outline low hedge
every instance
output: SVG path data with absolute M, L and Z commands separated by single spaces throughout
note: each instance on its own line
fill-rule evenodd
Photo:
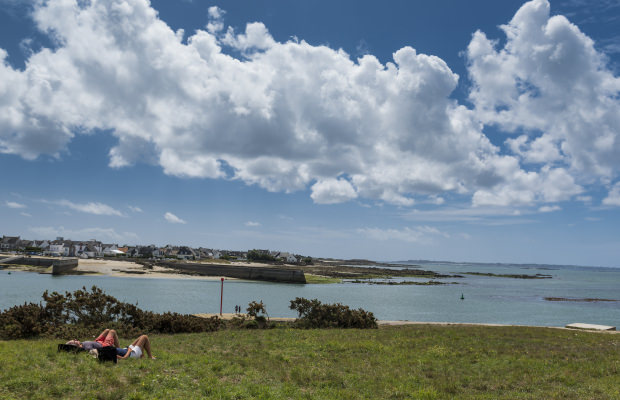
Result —
M 106 328 L 116 329 L 123 336 L 133 336 L 143 333 L 186 333 L 212 331 L 219 329 L 222 321 L 217 317 L 205 319 L 185 314 L 167 312 L 162 314 L 142 310 L 135 305 L 123 302 L 103 292 L 100 288 L 93 286 L 89 292 L 86 288 L 63 294 L 47 291 L 43 293 L 44 304 L 28 303 L 12 307 L 0 313 L 0 339 L 17 339 L 41 336 L 58 337 L 75 337 L 91 335 L 96 331 Z
M 298 318 L 295 322 L 295 326 L 301 328 L 357 328 L 362 329 L 377 328 L 377 323 L 373 313 L 360 309 L 354 310 L 345 305 L 339 303 L 333 304 L 324 304 L 316 299 L 310 300 L 303 298 L 297 298 L 290 302 L 289 308 L 298 312 Z
M 162 314 L 142 310 L 135 305 L 122 302 L 94 285 L 89 292 L 86 288 L 63 294 L 45 291 L 42 296 L 45 304 L 27 303 L 12 307 L 0 313 L 0 339 L 19 339 L 37 337 L 51 337 L 72 338 L 90 336 L 105 328 L 116 329 L 121 336 L 136 336 L 143 333 L 192 333 L 214 331 L 226 326 L 233 328 L 273 328 L 274 324 L 269 323 L 263 302 L 250 302 L 247 309 L 249 320 L 244 316 L 232 320 L 225 325 L 217 316 L 209 318 L 199 318 L 191 315 L 168 312 Z M 311 300 L 297 298 L 290 303 L 290 308 L 297 311 L 299 317 L 292 325 L 297 328 L 377 328 L 377 323 L 373 313 L 360 309 L 354 310 L 342 304 L 323 304 L 316 299 Z

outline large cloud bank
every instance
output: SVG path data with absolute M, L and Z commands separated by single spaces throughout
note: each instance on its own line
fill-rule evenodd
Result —
M 311 187 L 314 202 L 331 204 L 363 197 L 408 207 L 418 198 L 434 198 L 445 191 L 472 196 L 473 205 L 529 205 L 562 201 L 582 192 L 581 184 L 597 182 L 611 187 L 620 167 L 620 80 L 605 68 L 603 56 L 595 51 L 592 41 L 561 16 L 550 17 L 547 0 L 527 2 L 504 29 L 508 40 L 501 50 L 481 32 L 475 33 L 466 54 L 473 86 L 470 94 L 473 110 L 449 98 L 459 79 L 442 60 L 405 47 L 393 53 L 393 61 L 383 64 L 370 54 L 354 61 L 345 52 L 300 41 L 276 42 L 262 23 L 249 23 L 242 34 L 225 28 L 221 10 L 211 7 L 207 27 L 186 38 L 162 21 L 146 0 L 94 0 L 90 2 L 51 0 L 36 6 L 33 15 L 38 28 L 54 39 L 58 48 L 33 52 L 22 72 L 7 65 L 5 52 L 0 49 L 0 151 L 32 159 L 42 154 L 60 154 L 74 135 L 97 129 L 111 131 L 119 143 L 110 152 L 110 166 L 119 168 L 138 162 L 158 163 L 167 174 L 185 177 L 233 178 L 274 191 L 293 191 Z M 515 135 L 507 136 L 509 152 L 501 152 L 483 133 L 484 124 L 494 124 Z
M 620 80 L 607 69 L 604 56 L 595 50 L 593 41 L 562 16 L 549 17 L 549 3 L 545 0 L 536 0 L 525 4 L 508 24 L 502 27 L 507 37 L 506 45 L 500 49 L 481 32 L 476 32 L 468 48 L 469 71 L 474 83 L 470 98 L 475 105 L 476 114 L 484 124 L 495 124 L 509 132 L 525 132 L 507 140 L 507 144 L 523 164 L 542 165 L 541 172 L 554 175 L 549 177 L 555 184 L 550 190 L 541 192 L 545 200 L 556 201 L 580 191 L 574 184 L 575 179 L 585 183 L 601 183 L 607 185 L 616 178 L 620 169 Z M 504 183 L 492 193 L 486 190 L 476 193 L 474 199 L 502 203 L 521 196 L 527 200 L 532 194 L 526 189 L 531 186 L 527 174 L 520 173 L 510 182 Z M 552 169 L 555 164 L 564 167 Z

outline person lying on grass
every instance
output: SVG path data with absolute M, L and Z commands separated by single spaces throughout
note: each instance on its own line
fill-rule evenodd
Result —
M 143 349 L 145 350 L 148 355 L 149 359 L 155 359 L 151 352 L 151 348 L 150 341 L 147 335 L 141 335 L 130 345 L 126 348 L 117 348 L 117 359 L 137 358 L 141 358 L 144 356 Z
M 94 350 L 98 350 L 104 347 L 118 347 L 120 346 L 118 337 L 116 331 L 110 329 L 106 329 L 93 341 L 87 341 L 81 342 L 77 339 L 71 340 L 66 343 L 68 345 L 72 345 L 78 347 L 83 348 L 89 351 Z

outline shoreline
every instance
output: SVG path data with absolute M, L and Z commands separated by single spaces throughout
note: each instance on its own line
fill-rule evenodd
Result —
M 168 268 L 157 266 L 148 269 L 141 264 L 132 261 L 114 260 L 79 259 L 77 267 L 72 271 L 62 275 L 99 276 L 119 277 L 128 278 L 173 279 L 192 279 L 210 281 L 220 281 L 222 277 L 216 276 L 207 276 L 184 274 Z M 12 265 L 6 265 L 3 269 L 9 271 L 15 271 L 36 272 L 45 274 L 52 273 L 48 269 L 34 266 Z M 223 277 L 227 280 L 240 280 L 235 278 Z
M 174 270 L 156 265 L 151 268 L 148 268 L 141 264 L 131 261 L 127 261 L 87 259 L 80 259 L 78 262 L 78 267 L 74 270 L 81 275 L 100 275 L 114 277 L 143 278 L 156 279 L 192 279 L 208 281 L 220 281 L 222 277 L 216 276 L 207 276 L 184 274 Z M 227 280 L 236 280 L 238 279 L 223 277 Z
M 419 325 L 446 326 L 464 327 L 467 326 L 494 327 L 508 327 L 531 328 L 543 328 L 565 330 L 577 332 L 583 332 L 606 333 L 615 334 L 620 333 L 620 331 L 588 329 L 578 329 L 559 326 L 522 325 L 514 324 L 481 323 L 467 322 L 446 322 L 424 321 L 394 320 L 377 320 L 377 325 L 382 326 L 400 326 Z M 208 318 L 217 316 L 225 320 L 229 320 L 235 317 L 239 317 L 247 314 L 222 313 L 220 317 L 220 313 L 199 313 L 191 315 L 201 318 Z M 288 317 L 270 317 L 269 320 L 273 322 L 292 322 L 296 320 L 296 318 Z
M 64 274 L 67 275 L 100 276 L 159 279 L 186 280 L 191 279 L 205 281 L 221 281 L 221 276 L 205 276 L 179 273 L 178 271 L 158 266 L 148 268 L 141 264 L 124 260 L 110 260 L 80 259 L 74 273 Z M 578 331 L 578 329 L 573 329 L 560 326 L 530 325 L 464 322 L 428 321 L 394 320 L 377 320 L 378 325 L 385 326 L 423 325 L 446 326 L 469 326 L 545 328 Z M 48 268 L 19 265 L 6 265 L 3 269 L 7 271 L 13 271 L 36 272 L 45 274 L 50 272 L 44 271 Z M 272 321 L 287 321 L 294 320 L 294 318 L 284 318 L 272 317 Z M 610 331 L 588 330 L 583 329 L 584 332 L 603 332 L 615 334 L 620 331 Z M 202 317 L 220 315 L 212 313 L 193 314 Z M 244 280 L 235 278 L 223 277 L 226 280 L 243 282 Z M 229 316 L 225 314 L 225 318 L 230 318 L 233 314 Z M 239 265 L 249 265 L 249 263 L 242 263 Z

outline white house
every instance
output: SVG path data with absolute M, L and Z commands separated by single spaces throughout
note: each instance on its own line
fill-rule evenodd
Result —
M 47 253 L 53 255 L 68 256 L 70 252 L 70 248 L 69 246 L 65 246 L 65 243 L 61 241 L 53 241 L 49 246 Z
M 163 258 L 165 254 L 165 253 L 164 249 L 157 247 L 152 253 L 152 257 L 157 258 Z
M 123 251 L 119 250 L 118 245 L 116 244 L 103 244 L 102 247 L 103 247 L 103 251 L 102 252 L 104 256 L 114 256 L 118 255 L 125 254 Z
M 282 259 L 288 263 L 297 263 L 298 261 L 297 257 L 287 252 L 281 252 L 278 257 L 282 258 Z
M 91 240 L 87 242 L 82 242 L 74 243 L 73 248 L 73 255 L 83 258 L 90 258 L 101 257 L 103 254 L 102 248 L 102 244 L 95 240 Z

